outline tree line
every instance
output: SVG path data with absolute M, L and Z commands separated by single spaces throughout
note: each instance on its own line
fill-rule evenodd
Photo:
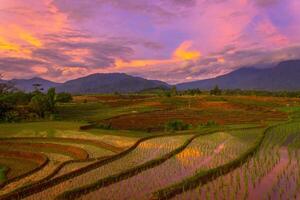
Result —
M 174 92 L 174 88 L 172 94 L 175 94 L 180 96 L 185 95 L 190 95 L 192 96 L 205 94 L 216 95 L 235 96 L 233 95 L 240 96 L 264 96 L 283 97 L 296 98 L 300 98 L 300 91 L 270 91 L 256 90 L 252 90 L 232 89 L 223 89 L 219 88 L 216 84 L 216 86 L 210 90 L 201 90 L 197 88 L 195 89 L 190 89 L 182 91 L 178 91 Z
M 56 93 L 55 88 L 51 88 L 46 92 L 42 92 L 42 88 L 36 87 L 33 92 L 26 93 L 17 89 L 10 83 L 0 83 L 0 121 L 5 122 L 11 122 L 25 120 L 41 119 L 46 118 L 50 118 L 54 116 L 57 112 L 56 107 L 57 103 L 61 103 L 68 102 L 72 101 L 72 95 L 67 93 Z
M 300 98 L 300 91 L 275 91 L 253 90 L 231 89 L 222 89 L 217 85 L 210 90 L 202 90 L 198 88 L 183 90 L 177 90 L 176 86 L 174 86 L 170 88 L 154 88 L 150 90 L 141 92 L 141 94 L 147 93 L 151 94 L 155 94 L 159 96 L 171 97 L 174 96 L 182 96 L 189 95 L 187 96 L 208 95 L 212 95 L 216 96 L 221 95 L 232 96 L 236 95 L 243 96 L 264 96 L 283 97 L 296 98 Z

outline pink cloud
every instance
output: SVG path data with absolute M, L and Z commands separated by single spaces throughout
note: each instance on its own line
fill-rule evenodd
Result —
M 284 0 L 285 12 L 290 15 L 283 20 L 277 16 L 283 1 L 275 0 L 238 0 L 214 1 L 192 0 L 185 1 L 173 0 L 160 1 L 156 0 L 131 0 L 127 1 L 119 0 L 72 1 L 64 0 L 2 0 L 0 6 L 0 72 L 6 71 L 9 78 L 40 75 L 56 80 L 64 80 L 96 72 L 125 72 L 155 79 L 159 78 L 166 81 L 177 82 L 219 75 L 242 65 L 255 64 L 259 62 L 273 62 L 281 59 L 298 58 L 300 54 L 297 48 L 300 42 L 300 2 L 296 0 Z M 9 64 L 10 68 L 5 67 Z

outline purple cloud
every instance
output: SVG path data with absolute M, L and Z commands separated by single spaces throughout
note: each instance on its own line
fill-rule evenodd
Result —
M 7 72 L 8 77 L 37 76 L 47 77 L 56 80 L 64 80 L 96 72 L 124 72 L 153 79 L 161 79 L 172 83 L 216 76 L 244 66 L 253 65 L 260 63 L 273 63 L 281 60 L 299 58 L 300 35 L 300 4 L 298 0 L 288 0 L 284 1 L 274 0 L 166 0 L 64 0 L 38 1 L 33 0 L 23 1 L 11 1 L 5 0 L 0 6 L 0 70 Z M 200 58 L 187 60 L 174 59 L 174 51 L 187 41 L 191 43 L 183 56 L 189 57 L 188 52 L 197 52 Z

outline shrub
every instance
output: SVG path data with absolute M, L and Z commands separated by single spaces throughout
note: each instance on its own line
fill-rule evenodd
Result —
M 221 95 L 222 94 L 222 90 L 216 85 L 214 88 L 214 90 L 213 88 L 210 92 L 211 95 Z
M 177 131 L 186 130 L 190 128 L 190 125 L 183 122 L 184 121 L 178 120 L 173 120 L 168 122 L 167 122 L 165 126 L 166 131 Z
M 17 91 L 19 92 L 9 93 L 8 93 L 4 95 L 2 95 L 1 99 L 14 105 L 27 105 L 30 101 L 31 97 L 32 98 L 31 94 L 27 94 L 23 92 Z
M 72 101 L 73 99 L 71 94 L 63 92 L 64 93 L 58 93 L 56 97 L 56 101 L 62 103 L 67 103 Z
M 57 114 L 53 113 L 55 114 L 51 113 L 53 114 L 50 114 L 49 119 L 52 121 L 61 120 L 61 116 Z
M 219 125 L 216 121 L 212 120 L 211 120 L 209 121 L 208 121 L 205 123 L 200 124 L 199 127 L 199 128 L 206 127 L 214 127 Z
M 5 121 L 8 122 L 20 122 L 22 119 L 22 115 L 21 117 L 19 112 L 15 110 L 10 110 L 12 111 L 7 112 L 5 116 Z
M 163 94 L 167 97 L 171 97 L 171 92 L 169 91 L 167 91 Z
M 5 121 L 6 119 L 6 114 L 14 109 L 14 105 L 9 102 L 6 101 L 6 99 L 0 97 L 0 121 Z
M 56 99 L 56 93 L 55 88 L 50 88 L 47 93 L 47 97 L 48 109 L 47 107 L 48 111 L 50 111 L 52 113 L 53 113 L 55 109 Z
M 39 117 L 44 118 L 45 116 L 45 114 L 48 109 L 48 100 L 46 96 L 42 94 L 38 94 L 40 95 L 37 95 L 32 98 L 30 104 L 29 102 L 29 106 L 30 110 L 37 114 Z
M 112 130 L 113 128 L 111 124 L 111 123 L 106 124 L 104 123 L 100 123 L 102 124 L 97 124 L 95 127 L 95 128 L 100 129 Z

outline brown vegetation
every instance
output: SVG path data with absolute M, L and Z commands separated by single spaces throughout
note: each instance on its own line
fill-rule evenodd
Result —
M 3 140 L 0 144 L 0 148 L 3 149 L 13 149 L 23 151 L 21 150 L 30 151 L 45 152 L 58 153 L 68 155 L 74 158 L 75 159 L 87 159 L 89 156 L 87 152 L 84 149 L 68 145 L 64 145 L 49 143 L 26 143 L 16 142 L 18 143 L 10 142 L 3 142 Z
M 106 124 L 110 124 L 113 129 L 135 130 L 158 131 L 163 130 L 165 125 L 168 121 L 175 120 L 181 120 L 185 123 L 197 126 L 203 123 L 210 121 L 214 121 L 218 124 L 228 124 L 251 123 L 255 123 L 263 121 L 272 120 L 283 120 L 287 118 L 287 114 L 277 111 L 273 111 L 261 109 L 262 110 L 252 110 L 252 111 L 237 109 L 228 106 L 227 108 L 231 108 L 233 109 L 222 109 L 222 107 L 216 107 L 208 108 L 202 107 L 202 109 L 197 110 L 195 109 L 167 110 L 133 114 L 120 116 L 101 121 Z M 219 104 L 213 104 L 216 105 L 221 105 Z

